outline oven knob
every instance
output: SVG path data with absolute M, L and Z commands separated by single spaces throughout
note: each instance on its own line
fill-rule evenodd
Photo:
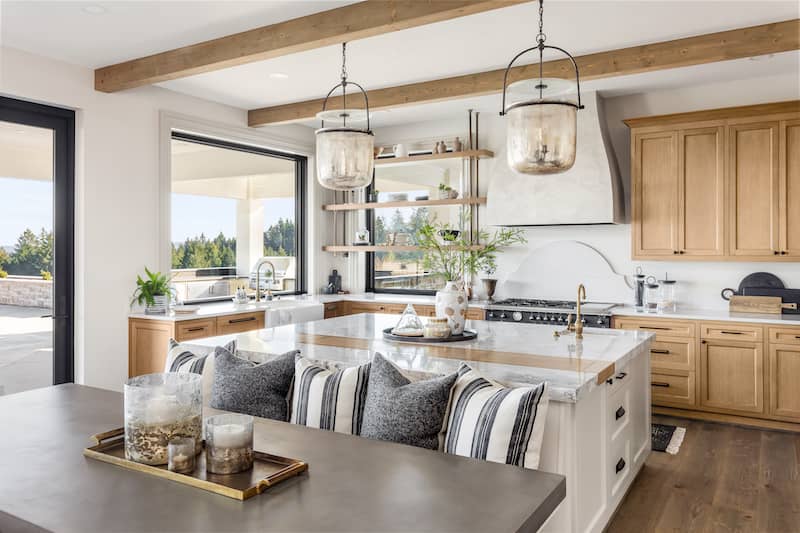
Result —
M 522 313 L 520 312 L 513 312 L 512 317 L 514 321 L 521 321 L 522 319 Z
M 506 314 L 504 313 L 502 313 L 499 318 L 502 319 L 506 319 Z
M 491 319 L 495 318 L 495 314 L 493 312 L 489 312 L 488 314 L 488 318 Z
M 581 321 L 582 324 L 585 324 L 586 323 L 586 319 L 584 318 L 582 318 Z
M 534 321 L 534 320 L 539 318 L 540 317 L 536 317 L 532 314 L 530 314 L 529 319 L 530 321 Z
M 603 319 L 602 317 L 598 317 L 596 321 L 597 324 L 602 325 L 603 323 Z
M 549 319 L 551 322 L 554 321 L 555 321 L 555 316 L 550 316 Z

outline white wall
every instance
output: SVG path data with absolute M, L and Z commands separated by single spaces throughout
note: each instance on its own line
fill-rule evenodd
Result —
M 670 277 L 679 280 L 680 302 L 697 307 L 722 308 L 728 304 L 718 296 L 723 287 L 736 287 L 743 276 L 756 271 L 769 271 L 779 276 L 787 286 L 800 288 L 800 265 L 795 263 L 687 262 L 633 262 L 630 257 L 630 224 L 600 226 L 561 226 L 526 228 L 527 245 L 511 249 L 501 255 L 498 273 L 498 295 L 559 298 L 574 298 L 575 287 L 581 282 L 586 283 L 589 300 L 630 301 L 631 294 L 622 277 L 613 273 L 631 274 L 638 265 L 648 274 L 662 278 L 667 271 Z M 626 194 L 626 204 L 629 205 L 630 168 L 629 132 L 621 119 L 635 117 L 795 99 L 800 98 L 800 83 L 794 75 L 771 77 L 608 98 L 606 102 L 606 118 L 622 176 Z M 451 138 L 455 135 L 463 135 L 467 128 L 466 117 L 462 115 L 451 120 L 383 128 L 376 131 L 377 142 L 382 145 L 421 138 L 438 137 Z M 493 150 L 497 157 L 480 163 L 481 190 L 485 191 L 495 165 L 505 165 L 505 126 L 495 111 L 480 114 L 481 147 Z M 586 247 L 571 241 L 587 244 L 604 256 L 608 264 Z
M 76 366 L 76 382 L 119 390 L 127 374 L 127 325 L 128 303 L 136 275 L 147 265 L 159 265 L 159 234 L 159 112 L 165 110 L 244 129 L 246 125 L 246 111 L 186 96 L 156 87 L 148 87 L 112 94 L 93 91 L 93 71 L 8 48 L 0 48 L 0 95 L 76 109 Z M 293 126 L 271 129 L 268 133 L 297 143 L 312 144 L 309 128 Z

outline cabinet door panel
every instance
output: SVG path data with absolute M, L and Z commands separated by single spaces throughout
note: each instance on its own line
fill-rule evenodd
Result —
M 732 255 L 754 256 L 775 255 L 779 251 L 778 152 L 778 123 L 774 122 L 759 123 L 730 126 L 728 130 L 730 188 L 729 206 L 730 218 L 731 251 Z
M 769 369 L 770 377 L 770 402 L 769 413 L 777 417 L 788 418 L 800 422 L 800 387 L 798 387 L 798 379 L 800 379 L 800 346 L 780 345 L 771 345 Z
M 677 229 L 678 223 L 677 131 L 653 134 L 635 135 L 633 170 L 633 192 L 634 256 L 659 256 L 674 255 L 678 249 Z
M 712 340 L 704 340 L 701 344 L 701 393 L 700 404 L 705 407 L 715 408 L 724 411 L 737 411 L 751 413 L 764 413 L 763 385 L 764 379 L 763 343 L 731 342 Z
M 681 131 L 679 138 L 679 187 L 680 191 L 679 214 L 679 248 L 681 254 L 700 256 L 721 256 L 724 252 L 724 129 L 720 128 L 701 128 Z
M 792 120 L 783 124 L 782 128 L 781 151 L 781 235 L 782 239 L 781 248 L 789 256 L 800 257 L 800 120 Z

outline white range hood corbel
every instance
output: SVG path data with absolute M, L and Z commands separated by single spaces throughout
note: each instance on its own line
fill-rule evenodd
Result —
M 586 93 L 582 100 L 586 108 L 577 115 L 577 154 L 574 166 L 563 173 L 537 176 L 517 174 L 507 166 L 504 150 L 498 150 L 488 189 L 487 200 L 487 224 L 498 226 L 535 226 L 601 224 L 614 224 L 624 222 L 624 199 L 617 161 L 609 137 L 603 112 L 603 100 L 595 93 Z

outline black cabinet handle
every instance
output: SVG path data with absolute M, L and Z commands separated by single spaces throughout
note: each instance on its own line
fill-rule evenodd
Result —
M 618 474 L 625 468 L 626 464 L 625 460 L 622 458 L 620 458 L 615 467 L 615 473 Z
M 248 322 L 257 320 L 256 319 L 256 317 L 252 316 L 248 317 L 235 319 L 231 319 L 227 322 L 230 324 Z
M 648 330 L 661 330 L 668 331 L 672 329 L 667 327 L 647 326 L 639 326 L 639 329 Z
M 780 252 L 776 250 L 774 250 L 774 255 L 779 255 Z
M 613 383 L 613 378 L 608 378 L 606 381 L 606 382 L 608 385 L 612 385 Z
M 620 406 L 616 411 L 615 415 L 616 419 L 617 420 L 618 420 L 624 416 L 626 412 L 623 406 Z
M 666 382 L 651 382 L 651 386 L 667 388 L 671 387 L 670 386 L 670 384 Z
M 201 331 L 206 328 L 202 327 L 192 327 L 194 328 L 189 328 L 185 331 L 190 332 L 192 332 Z
M 670 350 L 655 349 L 651 349 L 651 353 L 656 354 L 662 354 L 666 355 L 670 354 Z
M 723 331 L 725 330 L 719 332 L 722 334 L 731 335 L 741 335 L 745 334 L 744 332 L 730 331 Z
M 624 379 L 627 375 L 627 373 L 625 372 L 620 372 L 620 373 L 616 375 L 616 378 L 622 380 L 620 379 Z

